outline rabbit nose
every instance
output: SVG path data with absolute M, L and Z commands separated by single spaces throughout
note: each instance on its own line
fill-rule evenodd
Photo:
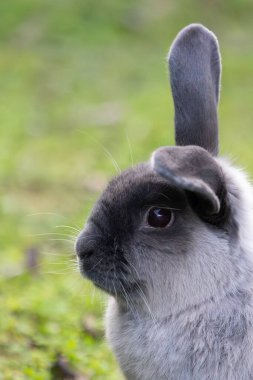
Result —
M 83 246 L 81 250 L 80 251 L 77 247 L 76 249 L 76 253 L 79 259 L 89 258 L 94 254 L 94 250 L 90 249 L 84 249 Z
M 96 238 L 92 238 L 94 235 L 93 227 L 92 229 L 91 226 L 87 226 L 79 235 L 77 238 L 76 242 L 75 247 L 76 254 L 79 259 L 89 258 L 95 254 L 97 242 L 97 235 Z
M 92 244 L 87 244 L 89 243 L 87 238 L 84 233 L 81 233 L 78 237 L 76 242 L 75 247 L 76 254 L 79 259 L 87 258 L 91 257 L 94 253 L 95 250 L 94 249 L 91 245 Z

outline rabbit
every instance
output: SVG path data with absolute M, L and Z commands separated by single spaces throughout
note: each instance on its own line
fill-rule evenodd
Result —
M 176 146 L 159 147 L 151 156 L 150 160 L 126 170 L 111 180 L 92 210 L 85 227 L 77 238 L 76 251 L 81 274 L 110 295 L 105 319 L 106 337 L 127 380 L 253 380 L 253 211 L 252 188 L 246 175 L 227 160 L 218 156 L 219 147 L 217 110 L 220 90 L 221 62 L 218 41 L 213 33 L 200 24 L 191 24 L 180 32 L 173 43 L 168 56 L 169 71 L 175 110 L 175 134 Z

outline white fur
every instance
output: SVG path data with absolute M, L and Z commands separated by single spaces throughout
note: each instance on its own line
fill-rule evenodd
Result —
M 248 254 L 250 259 L 253 260 L 253 190 L 251 182 L 246 174 L 243 170 L 236 167 L 232 166 L 228 160 L 224 158 L 218 158 L 217 161 L 221 166 L 226 179 L 228 190 L 229 193 L 234 216 L 237 222 L 240 227 L 239 231 L 240 233 L 240 243 L 244 251 Z M 238 192 L 239 200 L 233 195 Z

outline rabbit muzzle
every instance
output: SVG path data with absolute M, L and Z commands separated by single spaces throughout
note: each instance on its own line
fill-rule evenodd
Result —
M 127 268 L 127 262 L 124 257 L 123 249 L 117 244 L 115 237 L 105 236 L 96 226 L 91 223 L 88 223 L 84 230 L 79 235 L 77 239 L 75 248 L 81 274 L 86 278 L 90 280 L 98 287 L 110 294 L 116 296 L 124 296 L 125 292 L 134 290 L 134 283 Z

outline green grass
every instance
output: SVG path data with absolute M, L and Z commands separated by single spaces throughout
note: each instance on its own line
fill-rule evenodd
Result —
M 169 45 L 180 28 L 191 22 L 202 22 L 215 31 L 220 41 L 223 60 L 223 73 L 220 118 L 221 151 L 253 173 L 252 143 L 253 139 L 253 72 L 252 25 L 253 7 L 251 0 L 216 1 L 158 0 L 139 1 L 107 0 L 102 2 L 95 0 L 85 1 L 14 0 L 0 3 L 0 132 L 1 136 L 0 163 L 1 218 L 0 241 L 1 252 L 0 261 L 0 380 L 50 379 L 50 368 L 58 352 L 66 356 L 71 366 L 91 379 L 119 380 L 121 376 L 114 359 L 104 340 L 94 339 L 82 330 L 82 321 L 86 314 L 92 314 L 101 328 L 106 297 L 82 279 L 72 264 L 75 228 L 81 228 L 96 198 L 115 171 L 110 153 L 123 169 L 131 164 L 131 149 L 134 162 L 148 159 L 152 151 L 160 145 L 173 144 L 173 105 L 168 86 L 165 58 Z M 34 274 L 26 268 L 27 252 L 34 247 L 39 253 L 38 273 Z

